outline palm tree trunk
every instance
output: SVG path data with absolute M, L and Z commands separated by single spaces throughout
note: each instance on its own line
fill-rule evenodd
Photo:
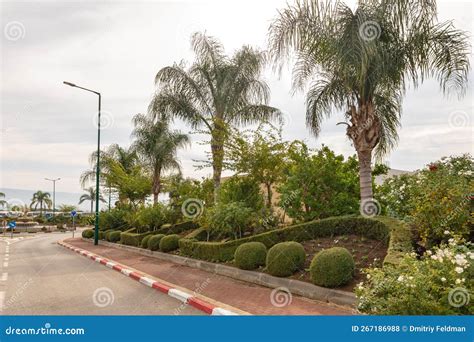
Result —
M 211 149 L 213 169 L 214 193 L 214 201 L 216 202 L 221 181 L 221 177 L 223 165 L 224 154 L 224 150 L 225 130 L 223 124 L 217 118 L 214 123 L 214 128 L 211 134 Z
M 155 175 L 153 183 L 153 203 L 157 205 L 158 201 L 159 194 L 161 190 L 161 180 L 160 173 L 161 175 L 161 170 L 159 170 L 155 172 Z
M 368 201 L 372 201 L 373 197 L 372 183 L 371 162 L 372 150 L 364 150 L 362 151 L 357 151 L 359 163 L 360 192 L 361 198 L 361 203 L 364 203 Z

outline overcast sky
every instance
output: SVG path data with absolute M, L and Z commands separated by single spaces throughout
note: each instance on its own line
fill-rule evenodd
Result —
M 102 92 L 105 122 L 102 137 L 103 146 L 115 143 L 126 145 L 130 144 L 131 118 L 135 113 L 145 112 L 154 90 L 154 77 L 159 69 L 182 59 L 193 61 L 188 39 L 193 32 L 203 30 L 221 40 L 229 54 L 245 43 L 265 48 L 268 26 L 278 9 L 285 6 L 285 0 L 231 1 L 210 1 L 29 1 L 1 2 L 1 112 L 2 124 L 0 129 L 1 143 L 0 188 L 50 189 L 50 185 L 43 177 L 62 177 L 57 187 L 59 191 L 80 192 L 79 177 L 82 171 L 89 167 L 88 156 L 96 147 L 96 129 L 94 123 L 97 104 L 97 96 L 61 84 L 65 80 Z M 415 91 L 409 91 L 404 101 L 402 125 L 398 147 L 386 158 L 392 168 L 414 170 L 445 155 L 473 152 L 473 96 L 471 71 L 469 91 L 463 99 L 443 97 L 436 83 L 430 80 Z M 272 90 L 271 105 L 278 107 L 285 113 L 284 135 L 288 139 L 304 139 L 311 147 L 319 147 L 322 143 L 347 156 L 355 152 L 345 136 L 345 128 L 335 124 L 343 118 L 340 114 L 325 122 L 319 138 L 311 136 L 305 126 L 304 94 L 290 95 L 290 73 L 286 71 L 280 79 L 268 69 L 264 76 Z M 472 5 L 470 1 L 440 1 L 439 6 L 439 20 L 452 19 L 458 28 L 472 32 L 473 22 Z M 185 176 L 197 177 L 210 175 L 211 169 L 195 171 L 193 159 L 203 159 L 206 146 L 196 144 L 204 137 L 192 136 L 193 146 L 179 153 Z M 184 124 L 175 124 L 186 133 L 190 131 Z

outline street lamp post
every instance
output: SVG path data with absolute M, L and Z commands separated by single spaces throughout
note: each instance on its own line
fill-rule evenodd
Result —
M 45 178 L 45 180 L 53 182 L 53 219 L 55 216 L 55 185 L 56 181 L 58 181 L 62 178 L 51 179 L 47 178 Z
M 66 85 L 84 90 L 98 95 L 98 120 L 97 124 L 98 128 L 97 151 L 96 179 L 96 199 L 95 218 L 94 241 L 94 245 L 98 245 L 99 218 L 99 185 L 100 163 L 100 130 L 101 108 L 101 93 L 93 90 L 78 86 L 72 83 L 64 81 L 63 83 Z

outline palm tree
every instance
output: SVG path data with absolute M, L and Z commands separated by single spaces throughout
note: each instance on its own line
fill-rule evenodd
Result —
M 397 131 L 400 125 L 401 103 L 407 86 L 412 83 L 415 88 L 428 77 L 434 77 L 440 84 L 443 94 L 455 89 L 461 96 L 465 89 L 469 67 L 469 44 L 465 33 L 454 28 L 451 22 L 436 23 L 436 2 L 432 0 L 359 0 L 357 9 L 353 11 L 346 5 L 338 1 L 301 0 L 281 11 L 270 27 L 269 36 L 270 52 L 276 65 L 281 67 L 292 51 L 296 52 L 296 63 L 293 72 L 293 88 L 297 91 L 310 84 L 306 99 L 306 123 L 315 135 L 319 133 L 323 119 L 331 115 L 334 110 L 344 111 L 347 128 L 346 133 L 356 149 L 360 166 L 359 174 L 360 180 L 361 204 L 372 201 L 371 161 L 374 152 L 376 157 L 380 158 L 390 151 L 398 140 Z
M 79 204 L 81 204 L 86 201 L 90 201 L 91 203 L 91 213 L 93 213 L 94 212 L 93 207 L 94 209 L 94 204 L 96 197 L 96 191 L 94 187 L 90 187 L 84 190 L 86 193 L 82 195 L 81 196 L 79 200 Z M 99 194 L 99 200 L 103 202 L 105 202 L 105 201 L 101 194 Z
M 177 159 L 177 150 L 186 146 L 190 142 L 188 136 L 177 130 L 170 130 L 168 121 L 162 120 L 157 121 L 142 114 L 137 114 L 133 120 L 135 127 L 132 135 L 135 139 L 131 147 L 141 159 L 142 162 L 152 175 L 153 179 L 152 191 L 155 205 L 157 203 L 162 184 L 161 179 L 163 173 L 169 170 L 175 169 L 180 171 L 180 165 Z
M 38 206 L 40 207 L 40 212 L 42 216 L 43 213 L 43 209 L 45 205 L 49 208 L 51 207 L 52 203 L 50 193 L 46 192 L 43 192 L 39 190 L 33 194 L 32 201 L 30 205 L 31 209 L 37 210 Z
M 8 204 L 8 202 L 6 200 L 0 199 L 0 206 L 2 206 L 2 207 Z M 0 193 L 0 198 L 5 198 L 5 193 L 1 192 Z
M 193 50 L 196 56 L 195 63 L 187 70 L 183 63 L 163 68 L 157 73 L 155 81 L 159 90 L 150 105 L 150 112 L 155 119 L 162 117 L 178 117 L 191 125 L 192 129 L 202 129 L 211 136 L 210 140 L 215 194 L 220 185 L 225 143 L 229 125 L 245 125 L 278 117 L 280 113 L 277 109 L 267 105 L 269 98 L 269 89 L 266 83 L 260 79 L 265 63 L 265 54 L 248 46 L 244 46 L 230 58 L 225 55 L 223 45 L 214 38 L 201 33 L 194 33 L 191 40 Z
M 111 203 L 111 196 L 113 185 L 110 181 L 111 166 L 117 163 L 121 166 L 126 173 L 130 174 L 137 162 L 137 156 L 135 152 L 130 149 L 122 147 L 117 144 L 112 144 L 105 151 L 101 151 L 100 176 L 102 185 L 108 188 L 109 200 L 109 210 Z M 97 151 L 94 151 L 89 158 L 91 169 L 85 171 L 81 174 L 80 183 L 83 188 L 88 184 L 95 181 L 97 164 Z
M 75 205 L 63 204 L 62 203 L 59 207 L 59 211 L 67 213 L 71 213 L 70 212 L 77 209 Z

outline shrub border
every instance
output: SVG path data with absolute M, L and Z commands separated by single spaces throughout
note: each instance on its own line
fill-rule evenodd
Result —
M 268 249 L 277 243 L 287 241 L 295 241 L 300 242 L 317 238 L 351 233 L 380 241 L 388 246 L 387 255 L 383 263 L 396 264 L 404 253 L 412 252 L 411 235 L 409 228 L 403 223 L 397 220 L 386 217 L 365 218 L 358 216 L 342 216 L 313 221 L 273 230 L 252 236 L 236 240 L 225 242 L 207 242 L 195 241 L 183 238 L 179 242 L 180 250 L 181 254 L 198 259 L 210 261 L 225 262 L 233 260 L 234 253 L 237 247 L 246 242 L 263 242 Z

